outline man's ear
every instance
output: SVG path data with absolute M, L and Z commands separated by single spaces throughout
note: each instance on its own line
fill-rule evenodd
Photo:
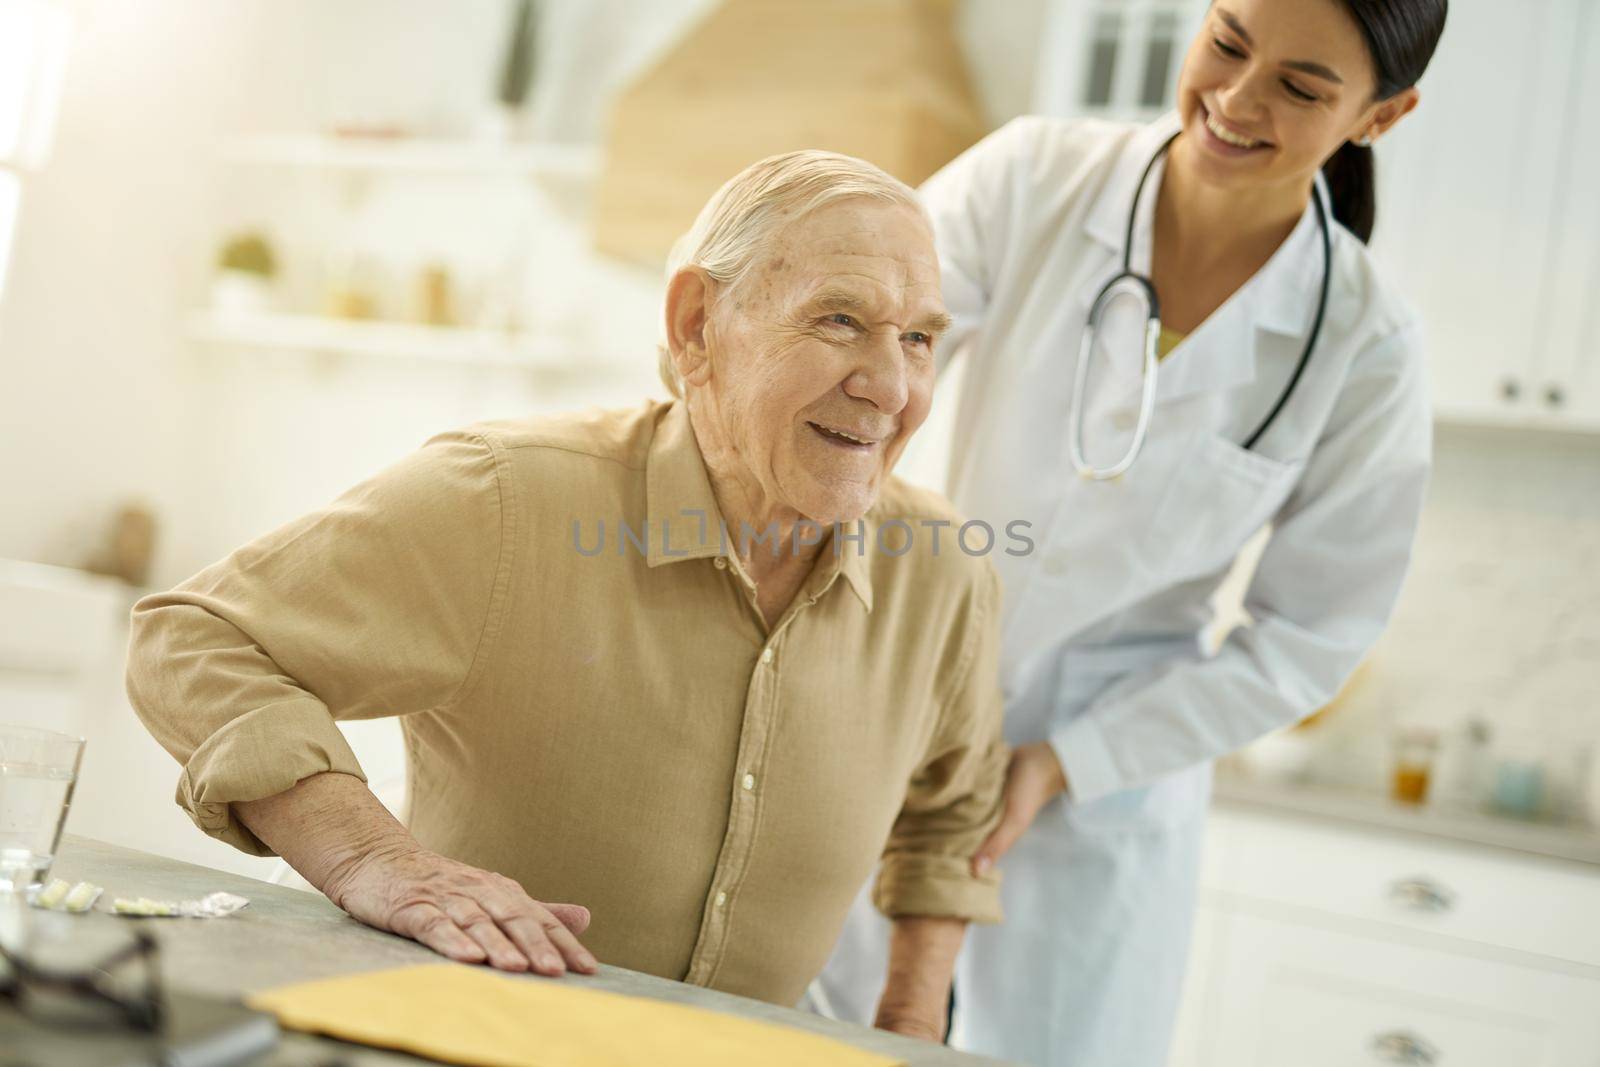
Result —
M 668 347 L 674 368 L 682 382 L 702 387 L 710 379 L 712 370 L 706 335 L 710 309 L 716 282 L 700 267 L 686 267 L 676 272 L 668 283 L 665 308 Z

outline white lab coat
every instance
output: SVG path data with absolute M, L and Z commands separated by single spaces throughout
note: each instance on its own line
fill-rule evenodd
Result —
M 1120 270 L 1130 204 L 1140 172 L 1179 121 L 1174 114 L 1145 127 L 1032 118 L 1011 122 L 931 178 L 922 191 L 934 221 L 954 335 L 944 343 L 969 361 L 955 429 L 950 492 L 960 509 L 1001 529 L 1015 518 L 1030 521 L 1034 552 L 992 557 L 1005 583 L 1002 678 L 1010 743 L 1049 740 L 1065 769 L 1071 792 L 1048 805 L 1002 864 L 1004 924 L 971 928 L 958 966 L 953 1045 L 1035 1065 L 1154 1067 L 1165 1062 L 1186 961 L 1212 760 L 1309 713 L 1332 697 L 1385 627 L 1409 561 L 1431 458 L 1431 427 L 1418 325 L 1354 236 L 1333 221 L 1333 272 L 1322 336 L 1288 404 L 1252 452 L 1240 446 L 1272 410 L 1293 371 L 1313 321 L 1324 264 L 1314 207 L 1264 267 L 1171 353 L 1160 367 L 1158 401 L 1143 454 L 1127 476 L 1106 483 L 1079 479 L 1068 461 L 1066 429 L 1073 374 L 1089 306 L 1103 283 Z M 888 925 L 862 897 L 809 1003 L 830 1014 L 868 1022 L 883 980 Z M 1112 316 L 1101 331 L 1113 370 L 1089 383 L 1087 436 L 1090 461 L 1109 465 L 1127 441 L 1140 396 L 1140 322 Z M 1212 620 L 1211 598 L 1243 545 L 1267 522 L 1274 528 L 1246 594 L 1253 625 L 1235 630 L 1213 655 L 1202 635 Z M 1159 164 L 1140 203 L 1132 267 L 1148 273 Z

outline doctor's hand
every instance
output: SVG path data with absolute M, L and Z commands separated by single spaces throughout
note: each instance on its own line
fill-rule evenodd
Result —
M 1004 811 L 1001 821 L 972 857 L 971 866 L 974 875 L 982 875 L 1011 848 L 1032 823 L 1045 804 L 1066 790 L 1067 782 L 1063 768 L 1048 742 L 1035 742 L 1015 748 L 1010 759 L 1004 793 Z

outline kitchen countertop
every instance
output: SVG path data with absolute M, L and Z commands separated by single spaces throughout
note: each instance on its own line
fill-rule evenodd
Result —
M 446 962 L 422 945 L 359 924 L 319 894 L 275 885 L 71 835 L 64 838 L 51 877 L 91 881 L 106 888 L 101 907 L 113 897 L 192 899 L 220 889 L 250 898 L 248 908 L 222 919 L 156 920 L 146 925 L 159 934 L 163 979 L 174 989 L 228 998 L 288 983 L 413 964 Z M 913 1067 L 977 1067 L 1000 1062 L 954 1051 L 947 1047 L 610 966 L 602 966 L 599 975 L 566 975 L 560 981 L 612 992 L 684 1004 L 804 1030 L 904 1061 Z M 337 1056 L 337 1062 L 355 1067 L 428 1063 L 401 1053 L 365 1048 L 287 1032 L 278 1049 L 261 1067 L 322 1064 Z M 534 976 L 519 976 L 519 980 L 552 981 Z
M 1223 803 L 1329 819 L 1389 830 L 1422 834 L 1592 864 L 1600 864 L 1600 830 L 1581 823 L 1556 824 L 1525 820 L 1470 810 L 1408 805 L 1369 791 L 1296 783 L 1276 783 L 1246 779 L 1236 775 L 1219 773 L 1214 784 L 1214 797 Z

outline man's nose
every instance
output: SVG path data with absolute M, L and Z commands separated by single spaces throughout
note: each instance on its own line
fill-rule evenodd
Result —
M 852 397 L 868 401 L 885 414 L 897 414 L 905 408 L 909 398 L 909 379 L 906 357 L 897 333 L 890 336 L 876 336 L 864 347 L 861 360 L 844 383 L 844 391 Z

